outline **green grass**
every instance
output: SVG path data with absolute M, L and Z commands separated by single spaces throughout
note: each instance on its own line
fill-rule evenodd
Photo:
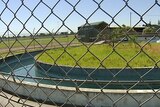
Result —
M 113 67 L 123 67 L 130 65 L 128 66 L 134 67 L 146 67 L 155 66 L 155 61 L 156 63 L 159 59 L 160 61 L 160 54 L 159 56 L 160 50 L 160 45 L 155 43 L 151 44 L 151 47 L 150 45 L 146 45 L 143 49 L 143 51 L 146 53 L 141 52 L 141 48 L 140 47 L 130 43 L 122 43 L 113 49 L 112 47 L 107 44 L 99 45 L 94 45 L 89 48 L 89 52 L 85 46 L 75 47 L 68 47 L 65 51 L 63 48 L 48 50 L 45 53 L 37 55 L 36 58 L 40 61 L 47 63 L 54 64 L 69 66 L 77 66 L 79 65 L 83 67 L 91 67 L 95 68 L 98 67 L 102 67 L 104 66 L 108 68 Z M 154 59 L 153 60 L 146 55 L 147 54 Z M 160 63 L 158 63 L 158 66 L 160 66 Z M 143 45 L 142 43 L 139 45 Z
M 73 40 L 72 44 L 73 43 L 79 43 L 77 39 L 73 39 L 75 38 L 74 35 L 70 35 L 67 37 L 62 36 L 58 37 L 58 36 L 53 39 L 51 38 L 53 37 L 51 37 L 35 38 L 35 40 L 32 38 L 27 37 L 25 38 L 19 38 L 5 39 L 2 41 L 0 41 L 0 49 L 3 48 L 13 47 L 12 48 L 22 47 L 22 45 L 25 47 L 31 46 L 35 46 L 33 45 L 39 46 L 39 44 L 44 45 L 50 45 L 48 46 L 55 45 L 59 45 L 60 42 L 62 44 L 71 42 Z
M 0 58 L 4 57 L 8 57 L 8 56 L 17 54 L 22 53 L 24 53 L 27 49 L 27 52 L 29 52 L 42 49 L 40 45 L 39 44 L 43 45 L 42 46 L 42 47 L 53 48 L 57 47 L 61 47 L 60 43 L 61 44 L 67 44 L 71 42 L 72 41 L 71 45 L 72 44 L 77 43 L 79 44 L 79 42 L 75 37 L 74 35 L 68 35 L 70 36 L 65 37 L 67 36 L 55 36 L 54 39 L 51 37 L 45 37 L 35 38 L 35 41 L 34 39 L 30 37 L 20 38 L 16 37 L 18 38 L 8 38 L 10 39 L 5 38 L 1 38 L 0 45 Z M 10 47 L 10 52 L 9 50 Z

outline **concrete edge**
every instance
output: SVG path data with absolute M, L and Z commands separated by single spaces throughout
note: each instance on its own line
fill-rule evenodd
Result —
M 0 75 L 0 80 L 1 80 L 13 83 L 20 85 L 23 83 L 23 85 L 27 85 L 31 87 L 38 87 L 52 89 L 57 89 L 65 91 L 70 91 L 74 92 L 78 91 L 82 92 L 86 92 L 90 93 L 88 92 L 97 93 L 101 92 L 106 93 L 126 93 L 139 94 L 143 94 L 145 93 L 152 94 L 156 92 L 156 93 L 160 93 L 160 90 L 158 89 L 134 89 L 129 90 L 123 89 L 101 89 L 85 88 L 78 88 L 77 90 L 77 87 L 73 87 L 61 86 L 51 85 L 39 83 L 30 82 L 26 81 L 22 81 L 22 83 L 20 80 L 16 79 L 15 80 L 11 77 L 8 78 L 8 77 Z M 7 78 L 4 78 L 5 77 Z

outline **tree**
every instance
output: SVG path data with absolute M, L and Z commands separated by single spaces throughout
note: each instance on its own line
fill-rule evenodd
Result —
M 145 29 L 143 29 L 143 34 L 147 34 L 154 33 L 156 32 L 156 28 L 155 27 L 149 26 L 150 27 L 145 27 Z
M 110 39 L 112 43 L 112 46 L 114 46 L 116 41 L 117 41 L 117 39 L 121 37 L 122 33 L 122 30 L 120 28 L 116 28 L 112 30 L 110 35 Z
M 116 40 L 120 40 L 120 38 L 125 37 L 126 37 L 127 33 L 129 32 L 133 32 L 134 30 L 130 28 L 130 27 L 123 24 L 121 27 L 118 27 L 112 30 L 111 39 L 114 47 L 114 43 L 118 41 Z
M 136 31 L 134 29 L 128 26 L 124 25 L 123 25 L 119 27 L 110 28 L 112 27 L 107 27 L 102 31 L 104 32 L 100 32 L 102 33 L 98 36 L 101 38 L 104 40 L 105 40 L 105 43 L 108 39 L 111 43 L 112 41 L 112 46 L 116 45 L 115 44 L 116 41 L 117 43 L 118 39 L 119 41 L 121 37 L 125 37 L 129 34 L 130 36 L 130 33 L 134 33 Z
M 37 36 L 43 37 L 41 36 L 46 36 L 46 34 L 45 33 L 41 33 Z
M 101 31 L 101 34 L 99 35 L 104 41 L 105 39 L 105 43 L 107 43 L 107 40 L 112 43 L 112 46 L 114 46 L 116 41 L 118 40 L 118 37 L 119 39 L 122 35 L 123 30 L 122 29 L 117 27 L 118 28 L 114 28 L 108 27 L 104 29 L 102 33 Z

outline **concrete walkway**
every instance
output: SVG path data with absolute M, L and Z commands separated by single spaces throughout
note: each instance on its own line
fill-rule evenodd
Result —
M 44 104 L 28 100 L 24 99 L 21 99 L 17 97 L 2 91 L 0 93 L 0 107 L 56 107 L 56 106 Z
M 99 41 L 93 44 L 102 44 L 106 41 L 103 40 L 101 41 Z

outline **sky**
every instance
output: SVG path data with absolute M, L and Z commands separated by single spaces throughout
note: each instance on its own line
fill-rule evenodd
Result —
M 37 33 L 60 32 L 68 32 L 72 31 L 77 32 L 77 27 L 82 25 L 86 23 L 86 19 L 89 23 L 94 22 L 100 21 L 104 21 L 112 26 L 116 26 L 124 24 L 128 26 L 130 26 L 130 20 L 131 22 L 131 26 L 141 26 L 146 23 L 139 20 L 141 20 L 139 15 L 143 16 L 143 20 L 147 23 L 151 22 L 153 24 L 157 24 L 158 20 L 160 20 L 160 5 L 159 5 L 155 4 L 155 0 L 0 0 L 0 35 L 7 35 L 7 33 L 8 29 L 17 35 L 29 35 L 29 31 L 31 33 Z M 126 2 L 124 1 L 127 1 L 128 7 L 126 6 Z M 158 0 L 158 3 L 160 4 L 160 0 Z M 64 23 L 67 26 L 63 26 Z M 116 23 L 112 22 L 114 20 Z M 100 3 L 100 5 L 96 4 Z M 11 32 L 10 35 L 12 35 Z

